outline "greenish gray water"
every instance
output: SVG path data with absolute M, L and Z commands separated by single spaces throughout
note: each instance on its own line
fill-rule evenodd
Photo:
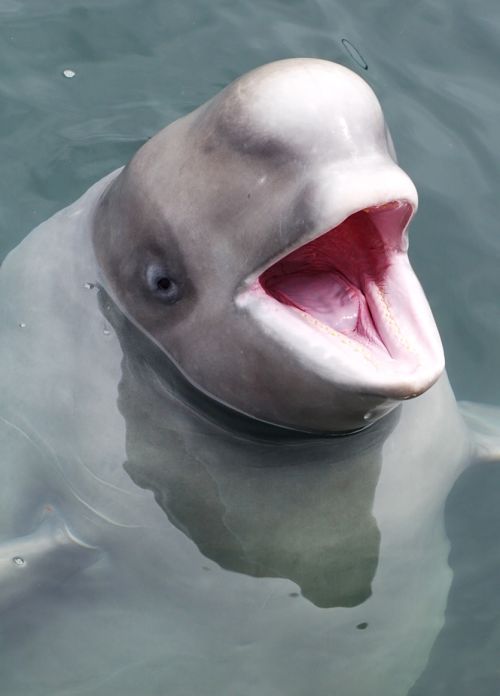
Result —
M 500 404 L 500 239 L 497 209 L 500 149 L 498 120 L 500 39 L 500 13 L 492 0 L 440 2 L 391 2 L 305 1 L 162 2 L 158 0 L 88 0 L 84 2 L 53 0 L 2 0 L 0 7 L 1 109 L 0 118 L 2 184 L 0 258 L 13 248 L 37 224 L 74 200 L 100 177 L 125 162 L 146 139 L 164 125 L 197 106 L 238 75 L 259 64 L 289 56 L 315 56 L 338 61 L 359 72 L 375 89 L 390 125 L 401 164 L 414 180 L 420 195 L 420 209 L 411 229 L 411 258 L 429 298 L 443 338 L 451 382 L 459 398 Z M 493 579 L 498 577 L 499 554 L 495 544 L 499 526 L 495 492 L 498 488 L 498 471 L 494 465 L 464 473 L 449 498 L 446 512 L 447 530 L 452 546 L 450 563 L 454 576 L 445 625 L 431 653 L 429 664 L 414 688 L 415 696 L 458 694 L 496 695 L 500 692 L 498 666 L 500 604 Z M 168 617 L 178 628 L 170 629 L 183 646 L 181 606 Z M 73 687 L 69 681 L 58 693 L 100 693 L 96 685 Z M 202 659 L 180 651 L 177 663 L 189 670 L 190 661 Z M 354 45 L 368 67 L 357 64 L 347 46 Z M 215 655 L 212 675 L 222 671 L 223 657 Z M 265 586 L 258 609 L 266 606 L 270 589 Z M 12 693 L 22 693 L 22 675 L 17 671 L 17 686 Z M 304 653 L 304 661 L 313 678 L 314 665 Z M 65 68 L 77 72 L 73 79 L 62 76 Z M 173 694 L 187 693 L 185 685 L 178 685 Z M 48 691 L 52 695 L 50 679 L 44 671 Z M 287 669 L 285 654 L 279 668 Z M 140 693 L 141 683 L 129 693 Z M 157 626 L 158 636 L 168 628 Z M 114 614 L 107 606 L 104 617 Z

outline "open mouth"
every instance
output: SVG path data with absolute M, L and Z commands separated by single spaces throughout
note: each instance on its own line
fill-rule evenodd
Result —
M 391 268 L 399 253 L 406 253 L 404 231 L 412 213 L 411 205 L 404 201 L 396 201 L 363 210 L 352 214 L 338 226 L 285 256 L 260 275 L 259 282 L 267 294 L 282 304 L 294 307 L 322 324 L 378 353 L 384 353 L 393 358 L 401 357 L 401 344 L 405 342 L 397 328 L 386 298 L 386 289 L 391 273 Z
M 362 385 L 364 389 L 400 398 L 408 398 L 424 391 L 437 379 L 444 365 L 441 343 L 428 303 L 408 260 L 406 229 L 413 212 L 412 204 L 405 200 L 395 200 L 354 212 L 336 226 L 280 258 L 247 282 L 247 289 L 240 293 L 237 302 L 248 310 L 261 325 L 282 344 L 302 354 L 302 361 L 309 360 L 325 375 L 352 388 L 353 384 Z

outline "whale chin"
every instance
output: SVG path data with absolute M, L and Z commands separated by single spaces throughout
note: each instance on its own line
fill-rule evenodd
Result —
M 414 211 L 411 203 L 405 200 L 394 200 L 355 211 L 337 225 L 283 254 L 246 283 L 246 287 L 236 297 L 236 305 L 246 309 L 255 321 L 272 337 L 313 365 L 315 370 L 345 388 L 396 399 L 408 399 L 423 393 L 438 379 L 444 368 L 444 358 L 440 338 L 426 298 L 408 260 L 407 228 Z

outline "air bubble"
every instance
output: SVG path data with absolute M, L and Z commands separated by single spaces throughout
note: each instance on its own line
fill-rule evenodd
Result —
M 18 324 L 19 328 L 23 329 L 27 327 L 26 323 L 22 322 L 21 322 Z
M 105 336 L 109 336 L 111 333 L 110 329 L 104 328 L 103 333 Z
M 21 557 L 17 556 L 12 558 L 12 562 L 17 566 L 21 566 L 25 565 L 25 560 Z
M 85 282 L 83 287 L 86 289 L 90 290 L 95 288 L 95 284 L 90 282 Z
M 76 72 L 71 69 L 64 69 L 63 72 L 64 77 L 68 78 L 72 78 L 76 76 Z

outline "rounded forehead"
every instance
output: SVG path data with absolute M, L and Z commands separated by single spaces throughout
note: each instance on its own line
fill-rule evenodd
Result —
M 374 93 L 364 80 L 347 68 L 327 61 L 311 59 L 293 59 L 274 63 L 253 71 L 238 80 L 220 95 L 221 101 L 214 105 L 219 113 L 219 127 L 233 143 L 240 142 L 244 146 L 246 141 L 258 137 L 272 140 L 308 154 L 321 153 L 325 147 L 335 147 L 337 157 L 361 154 L 381 147 L 386 148 L 385 124 L 382 110 Z

